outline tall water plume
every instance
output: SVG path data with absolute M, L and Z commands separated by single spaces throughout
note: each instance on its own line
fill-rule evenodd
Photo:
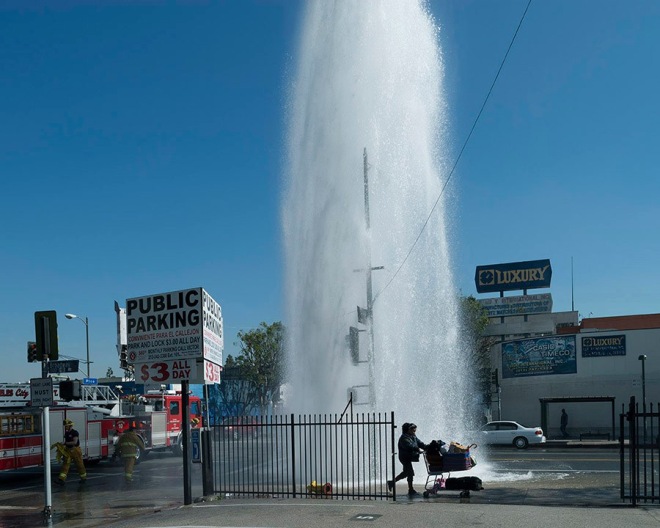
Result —
M 471 394 L 465 346 L 460 339 L 457 293 L 453 287 L 447 190 L 433 210 L 447 177 L 447 111 L 443 88 L 443 65 L 436 24 L 424 4 L 416 0 L 330 1 L 310 1 L 305 10 L 289 104 L 287 179 L 282 208 L 286 266 L 286 320 L 289 342 L 289 390 L 285 398 L 292 412 L 340 413 L 347 402 L 348 387 L 371 385 L 375 391 L 374 411 L 395 411 L 396 422 L 415 421 L 421 438 L 462 438 Z M 360 333 L 360 360 L 368 360 L 370 327 L 357 323 L 357 306 L 367 308 L 367 268 L 385 267 L 373 272 L 373 362 L 352 365 L 345 340 L 351 325 L 367 331 Z M 368 154 L 368 221 L 365 215 L 363 151 Z M 364 399 L 369 390 L 358 389 L 358 397 Z M 369 411 L 371 407 L 355 407 L 355 411 Z

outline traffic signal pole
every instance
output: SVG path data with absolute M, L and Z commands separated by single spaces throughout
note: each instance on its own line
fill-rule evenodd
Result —
M 50 419 L 49 406 L 42 407 L 43 443 L 42 447 L 44 463 L 44 476 L 45 504 L 43 512 L 45 520 L 52 526 L 52 502 L 50 444 Z M 50 322 L 48 318 L 41 316 L 40 321 L 41 325 L 37 325 L 37 333 L 41 332 L 43 347 L 42 356 L 42 379 L 48 378 L 48 364 L 51 351 L 50 346 L 51 341 L 48 337 L 50 334 Z M 40 341 L 37 337 L 38 342 Z

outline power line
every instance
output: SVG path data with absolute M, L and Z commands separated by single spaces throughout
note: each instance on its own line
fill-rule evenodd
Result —
M 483 112 L 510 52 L 525 18 L 531 4 L 532 0 L 529 0 L 500 65 L 481 107 L 465 140 L 445 182 L 419 233 L 405 257 L 394 274 L 378 294 L 375 295 L 374 302 L 380 295 L 384 291 L 388 288 L 405 264 L 417 244 L 428 224 L 447 186 L 451 179 L 467 145 L 472 135 Z

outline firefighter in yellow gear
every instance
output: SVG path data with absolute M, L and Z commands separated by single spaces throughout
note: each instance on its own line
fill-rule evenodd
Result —
M 73 428 L 74 422 L 67 418 L 63 423 L 65 429 L 64 436 L 64 444 L 66 456 L 62 456 L 62 466 L 56 483 L 62 485 L 65 483 L 70 467 L 72 460 L 75 464 L 80 478 L 81 483 L 86 483 L 87 475 L 81 451 L 78 431 Z
M 121 435 L 118 441 L 118 448 L 124 464 L 124 476 L 126 482 L 132 482 L 133 478 L 133 469 L 139 453 L 144 453 L 145 449 L 144 443 L 141 437 L 135 432 L 135 428 L 131 425 L 128 430 Z

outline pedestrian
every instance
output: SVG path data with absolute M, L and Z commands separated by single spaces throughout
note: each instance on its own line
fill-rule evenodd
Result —
M 396 476 L 394 480 L 387 481 L 388 490 L 392 491 L 396 482 L 405 478 L 407 479 L 409 496 L 420 495 L 413 487 L 413 479 L 414 475 L 413 462 L 419 462 L 419 454 L 428 447 L 421 440 L 416 437 L 417 426 L 413 423 L 404 423 L 402 426 L 402 434 L 398 441 L 398 457 L 403 466 L 402 472 Z
M 56 483 L 64 486 L 72 460 L 75 464 L 80 478 L 80 483 L 86 483 L 87 475 L 81 451 L 78 431 L 73 428 L 74 422 L 67 418 L 63 423 L 65 429 L 64 438 L 65 456 L 62 457 L 62 466 Z
M 561 419 L 560 423 L 561 425 L 560 429 L 563 436 L 565 438 L 569 437 L 569 435 L 566 430 L 568 422 L 568 414 L 567 414 L 565 409 L 562 409 Z
M 140 453 L 144 453 L 145 449 L 144 443 L 141 437 L 136 433 L 133 425 L 130 425 L 127 431 L 124 432 L 120 437 L 118 443 L 118 448 L 124 464 L 124 477 L 126 482 L 132 482 L 133 478 L 133 469 L 136 461 Z

